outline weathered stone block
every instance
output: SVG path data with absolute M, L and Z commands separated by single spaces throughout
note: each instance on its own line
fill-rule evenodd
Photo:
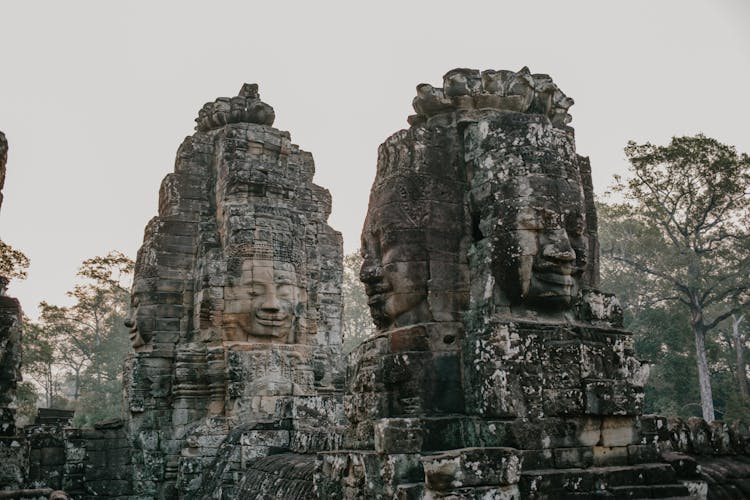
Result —
M 625 446 L 638 443 L 639 437 L 637 430 L 635 417 L 606 417 L 602 419 L 601 428 L 601 446 Z
M 466 486 L 499 486 L 515 484 L 519 479 L 521 460 L 516 450 L 509 448 L 471 448 L 433 454 L 422 458 L 427 486 L 430 490 L 445 491 Z
M 698 478 L 700 470 L 697 461 L 692 457 L 683 453 L 671 452 L 666 452 L 661 454 L 661 458 L 670 465 L 680 479 Z
M 423 438 L 422 450 L 427 451 L 436 451 L 464 447 L 468 442 L 472 446 L 479 446 L 478 430 L 471 426 L 471 429 L 466 428 L 471 425 L 465 417 L 447 416 L 445 417 L 427 417 L 421 419 Z
M 418 453 L 422 450 L 424 435 L 422 425 L 419 419 L 409 418 L 389 418 L 376 421 L 374 425 L 374 439 L 375 451 L 382 453 L 387 453 L 391 454 L 398 453 Z
M 61 465 L 65 463 L 66 459 L 66 454 L 64 446 L 57 446 L 55 447 L 46 447 L 41 449 L 40 464 L 48 466 Z
M 636 464 L 660 462 L 660 455 L 659 450 L 656 444 L 650 443 L 652 444 L 638 444 L 628 445 L 628 463 L 632 465 Z
M 576 448 L 557 448 L 553 450 L 555 467 L 563 469 L 568 468 L 585 468 L 593 465 L 594 458 L 593 451 L 593 447 L 578 447 Z
M 628 446 L 617 446 L 613 447 L 603 446 L 593 446 L 593 464 L 600 467 L 603 466 L 628 465 Z
M 586 413 L 594 415 L 630 415 L 634 416 L 639 414 L 641 410 L 643 401 L 643 390 L 632 386 L 626 382 L 610 380 L 589 382 L 584 385 L 584 407 Z
M 543 392 L 543 401 L 544 415 L 550 417 L 555 416 L 581 415 L 583 408 L 583 394 L 581 390 L 576 388 L 572 389 L 568 388 L 562 389 L 545 389 Z
M 425 326 L 419 325 L 403 329 L 399 329 L 391 332 L 388 337 L 389 341 L 389 350 L 394 353 L 414 351 L 425 351 L 429 349 L 429 343 Z
M 131 491 L 129 482 L 125 480 L 96 480 L 94 481 L 87 481 L 85 484 L 88 491 L 95 496 L 102 496 L 106 495 L 111 496 L 127 496 Z
M 554 450 L 549 448 L 544 449 L 530 450 L 519 450 L 519 455 L 522 459 L 523 470 L 551 469 L 555 469 L 555 463 Z

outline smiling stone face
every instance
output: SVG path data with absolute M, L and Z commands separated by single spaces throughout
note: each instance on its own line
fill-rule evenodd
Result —
M 555 127 L 543 116 L 515 114 L 490 115 L 468 126 L 465 134 L 467 157 L 471 159 L 474 173 L 471 202 L 477 233 L 477 245 L 488 257 L 495 286 L 499 292 L 499 299 L 494 303 L 538 311 L 557 311 L 570 308 L 580 289 L 592 284 L 590 245 L 592 226 L 586 215 L 592 212 L 593 201 L 586 197 L 581 166 L 585 162 L 575 154 L 572 134 Z
M 536 306 L 568 307 L 580 289 L 580 282 L 587 260 L 587 242 L 583 236 L 584 220 L 583 215 L 578 206 L 565 206 L 555 203 L 542 204 L 529 200 L 524 204 L 519 200 L 519 206 L 511 223 L 504 226 L 495 236 L 497 244 L 492 263 L 496 279 L 501 283 L 511 301 L 516 303 L 527 302 Z
M 224 332 L 225 340 L 236 341 L 246 341 L 253 338 L 282 343 L 296 343 L 300 324 L 306 300 L 304 288 L 297 286 L 297 277 L 292 267 L 281 265 L 272 261 L 253 260 L 244 263 L 240 277 L 224 288 L 225 309 L 224 314 Z

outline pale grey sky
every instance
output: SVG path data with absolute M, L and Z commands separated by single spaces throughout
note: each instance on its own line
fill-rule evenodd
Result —
M 702 132 L 750 153 L 747 119 L 750 115 L 750 3 L 743 0 L 516 1 L 468 2 L 416 1 L 338 2 L 54 1 L 4 0 L 0 6 L 0 125 L 11 143 L 4 201 L 0 217 L 0 237 L 32 258 L 29 279 L 11 284 L 10 292 L 34 318 L 39 300 L 65 305 L 80 261 L 116 248 L 134 257 L 148 220 L 156 214 L 158 186 L 172 168 L 177 147 L 193 130 L 193 119 L 204 102 L 236 94 L 243 82 L 259 82 L 262 99 L 276 108 L 276 127 L 290 131 L 293 141 L 315 156 L 316 182 L 333 192 L 332 226 L 343 232 L 347 253 L 356 249 L 375 167 L 377 146 L 389 135 L 406 125 L 417 83 L 440 84 L 443 73 L 455 67 L 517 70 L 526 65 L 534 72 L 548 73 L 576 103 L 571 110 L 579 154 L 591 156 L 596 191 L 603 193 L 615 173 L 626 173 L 623 148 L 628 139 L 665 143 L 671 136 Z

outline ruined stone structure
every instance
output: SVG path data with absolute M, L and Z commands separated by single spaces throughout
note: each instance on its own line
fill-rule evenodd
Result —
M 13 423 L 12 404 L 18 372 L 19 307 L 11 298 L 0 312 L 0 488 L 35 488 L 39 495 L 60 487 L 76 498 L 157 499 L 343 499 L 750 498 L 750 431 L 746 425 L 641 416 L 648 366 L 636 357 L 615 296 L 599 291 L 597 224 L 589 160 L 577 154 L 568 111 L 573 103 L 548 76 L 523 69 L 517 72 L 456 69 L 445 74 L 442 88 L 419 84 L 409 127 L 382 143 L 362 237 L 362 275 L 377 333 L 350 353 L 345 370 L 340 348 L 342 237 L 326 223 L 331 207 L 330 193 L 313 183 L 313 157 L 292 144 L 288 133 L 273 128 L 274 110 L 260 100 L 257 85 L 244 85 L 236 97 L 218 99 L 200 109 L 195 133 L 180 145 L 174 170 L 161 184 L 158 216 L 149 222 L 136 264 L 129 326 L 133 352 L 125 364 L 125 421 L 101 422 L 92 429 L 35 426 L 20 437 Z M 0 133 L 0 172 L 4 172 L 5 144 Z
M 22 311 L 18 300 L 5 295 L 5 289 L 9 281 L 8 277 L 0 275 L 0 487 L 17 487 L 23 483 L 26 456 L 26 452 L 18 435 L 15 418 L 16 406 L 16 387 L 21 378 L 21 329 Z M 4 133 L 0 131 L 0 207 L 3 203 L 2 190 L 5 180 L 8 144 Z
M 409 128 L 392 135 L 379 149 L 378 166 L 362 236 L 363 265 L 361 273 L 378 333 L 353 352 L 344 404 L 349 422 L 342 450 L 322 453 L 315 479 L 319 498 L 604 498 L 700 498 L 706 492 L 693 467 L 689 474 L 660 457 L 663 450 L 693 451 L 692 442 L 720 442 L 705 431 L 702 438 L 680 440 L 681 424 L 640 418 L 648 367 L 634 355 L 631 333 L 623 330 L 621 311 L 614 296 L 599 292 L 597 227 L 589 160 L 577 154 L 568 110 L 573 103 L 547 76 L 523 69 L 518 72 L 457 69 L 446 73 L 442 88 L 419 84 Z M 745 453 L 740 432 L 716 432 L 735 444 L 728 453 Z
M 200 109 L 195 133 L 180 145 L 174 172 L 165 178 L 160 191 L 159 214 L 148 224 L 136 264 L 129 328 L 134 349 L 126 374 L 128 430 L 133 442 L 134 495 L 163 498 L 195 498 L 210 494 L 232 499 L 235 472 L 251 459 L 286 450 L 308 453 L 336 446 L 335 428 L 342 414 L 335 392 L 342 374 L 336 366 L 340 343 L 342 256 L 341 235 L 325 223 L 332 207 L 328 191 L 312 183 L 314 168 L 312 156 L 291 143 L 289 134 L 273 128 L 274 110 L 260 100 L 257 85 L 245 84 L 236 98 L 219 98 Z

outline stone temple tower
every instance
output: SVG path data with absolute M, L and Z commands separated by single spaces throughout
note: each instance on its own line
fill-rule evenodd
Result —
M 335 393 L 340 377 L 335 365 L 341 340 L 342 238 L 326 222 L 331 210 L 330 192 L 312 183 L 314 168 L 312 156 L 291 143 L 289 134 L 273 128 L 274 110 L 260 100 L 257 85 L 244 84 L 237 97 L 218 99 L 200 109 L 195 134 L 185 139 L 177 153 L 175 171 L 164 178 L 159 195 L 159 215 L 149 222 L 136 264 L 130 317 L 127 322 L 134 351 L 127 364 L 125 386 L 128 429 L 134 448 L 133 482 L 136 494 L 161 498 L 197 498 L 199 488 L 223 488 L 225 496 L 232 493 L 231 469 L 251 458 L 268 454 L 270 448 L 296 450 L 325 449 L 327 437 L 316 439 L 315 425 L 330 429 L 332 424 L 322 419 L 300 427 L 299 408 L 325 404 L 327 395 Z M 243 445 L 229 446 L 233 438 Z
M 631 333 L 623 330 L 621 312 L 615 297 L 596 290 L 599 282 L 597 224 L 588 159 L 577 154 L 568 111 L 573 103 L 547 75 L 521 71 L 456 69 L 444 75 L 442 88 L 419 84 L 409 129 L 397 132 L 382 143 L 362 237 L 363 263 L 361 273 L 378 333 L 354 351 L 344 404 L 349 422 L 341 450 L 321 453 L 316 484 L 320 498 L 569 498 L 588 498 L 601 495 L 614 498 L 688 497 L 688 487 L 676 480 L 675 469 L 658 458 L 659 444 L 640 417 L 648 366 L 635 357 Z

